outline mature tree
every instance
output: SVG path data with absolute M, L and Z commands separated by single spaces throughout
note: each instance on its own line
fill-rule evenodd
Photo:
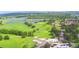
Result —
M 4 40 L 9 40 L 10 39 L 8 35 L 6 35 L 5 37 L 4 35 Z
M 0 40 L 4 39 L 3 38 L 0 34 Z

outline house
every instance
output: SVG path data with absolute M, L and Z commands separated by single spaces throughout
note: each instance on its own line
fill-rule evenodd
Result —
M 58 43 L 59 42 L 57 38 L 51 39 L 39 38 L 32 41 L 36 42 L 37 49 L 38 48 L 49 48 L 55 44 L 53 43 Z
M 34 40 L 32 41 L 36 42 L 36 48 L 69 48 L 70 47 L 69 43 L 62 43 L 61 41 L 63 40 L 65 39 L 63 39 L 60 41 L 59 39 L 57 38 L 52 38 L 46 39 L 48 38 L 42 38 L 34 37 Z M 63 29 L 62 31 L 64 31 Z
M 61 44 L 58 44 L 53 47 L 54 48 L 70 48 L 69 43 L 65 43 Z
M 65 25 L 75 25 L 79 23 L 79 20 L 78 19 L 68 18 L 70 19 L 65 19 L 65 23 L 64 21 Z

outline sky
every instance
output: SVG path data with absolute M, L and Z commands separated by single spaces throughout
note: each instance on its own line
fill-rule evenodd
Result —
M 0 14 L 12 13 L 15 11 L 0 11 Z
M 0 11 L 8 11 L 6 12 L 0 12 L 1 13 L 7 13 L 9 11 L 79 11 L 79 0 L 0 0 Z

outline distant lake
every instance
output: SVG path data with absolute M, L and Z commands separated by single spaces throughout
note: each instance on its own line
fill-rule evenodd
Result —
M 6 18 L 6 19 L 3 19 L 3 20 L 6 20 L 6 22 L 5 22 L 6 24 L 12 24 L 12 23 L 24 23 L 24 22 L 29 22 L 29 21 L 32 21 L 32 23 L 44 21 L 43 20 L 48 20 L 48 19 L 28 19 L 27 17 L 18 17 L 19 18 L 11 17 L 11 18 Z M 2 20 L 2 19 L 1 19 Z
M 11 24 L 17 22 L 25 23 L 24 22 L 26 21 L 27 17 L 22 17 L 18 18 L 8 18 L 5 20 L 9 20 L 5 23 L 7 24 Z

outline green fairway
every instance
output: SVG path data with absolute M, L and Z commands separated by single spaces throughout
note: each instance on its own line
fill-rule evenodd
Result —
M 9 48 L 24 48 L 22 47 L 26 48 L 29 48 L 34 47 L 34 43 L 35 44 L 32 40 L 34 39 L 31 37 L 22 38 L 19 36 L 7 34 L 0 34 L 0 35 L 4 37 L 5 36 L 7 35 L 11 38 L 8 40 L 3 40 L 5 39 L 0 40 L 0 47 Z
M 32 31 L 32 29 L 26 25 L 21 23 L 15 23 L 13 24 L 6 24 L 0 25 L 0 29 L 4 29 L 11 30 L 16 30 L 24 32 L 26 31 Z M 29 29 L 30 30 L 28 30 L 28 29 Z

